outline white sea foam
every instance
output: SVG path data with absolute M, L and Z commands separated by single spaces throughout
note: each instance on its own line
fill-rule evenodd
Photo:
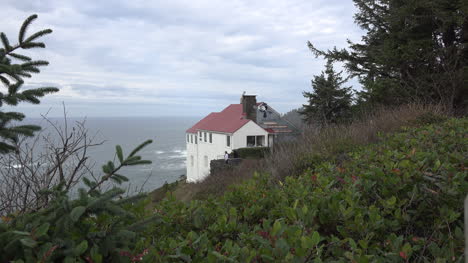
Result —
M 23 165 L 19 164 L 11 164 L 8 166 L 1 166 L 2 169 L 11 169 L 11 168 L 15 169 L 19 169 L 23 168 Z M 45 163 L 36 162 L 34 163 L 29 164 L 30 166 L 34 166 L 39 167 L 44 166 L 48 164 L 47 162 Z
M 157 150 L 157 151 L 154 152 L 159 155 L 159 154 L 163 154 L 166 152 L 164 151 Z
M 163 164 L 159 167 L 163 170 L 174 170 L 185 169 L 186 167 L 186 166 L 185 162 L 181 163 L 175 163 Z
M 185 150 L 180 150 L 176 149 L 178 150 L 174 150 L 170 153 L 174 153 L 170 155 L 167 157 L 170 159 L 181 159 L 186 158 L 187 154 L 187 151 Z

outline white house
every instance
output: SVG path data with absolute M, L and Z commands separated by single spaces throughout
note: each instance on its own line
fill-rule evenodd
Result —
M 280 114 L 263 102 L 257 104 L 255 95 L 243 95 L 240 104 L 232 104 L 227 107 L 221 112 L 211 113 L 186 131 L 187 155 L 187 182 L 193 182 L 200 181 L 209 175 L 211 161 L 217 159 L 223 159 L 225 152 L 231 153 L 233 150 L 246 147 L 272 146 L 279 136 L 282 137 L 287 134 L 297 134 L 295 127 L 281 119 Z

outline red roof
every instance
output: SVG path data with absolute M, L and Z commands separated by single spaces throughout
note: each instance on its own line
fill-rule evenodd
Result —
M 218 113 L 211 113 L 193 126 L 187 130 L 187 133 L 197 133 L 198 130 L 202 130 L 222 132 L 227 133 L 233 133 L 242 127 L 251 120 L 243 118 L 243 114 L 242 104 L 231 104 L 222 111 Z

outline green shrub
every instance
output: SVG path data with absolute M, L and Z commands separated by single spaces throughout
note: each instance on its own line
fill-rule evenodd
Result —
M 140 246 L 142 239 L 141 232 L 150 222 L 157 221 L 157 217 L 149 217 L 146 207 L 148 203 L 141 200 L 147 195 L 139 195 L 131 197 L 123 198 L 125 190 L 117 188 L 102 192 L 99 187 L 105 182 L 110 180 L 119 184 L 129 179 L 116 173 L 121 167 L 151 163 L 134 154 L 152 141 L 147 141 L 136 148 L 125 160 L 120 146 L 116 146 L 116 155 L 120 163 L 116 165 L 111 161 L 104 165 L 102 169 L 105 175 L 99 180 L 92 181 L 86 178 L 83 179 L 88 189 L 82 188 L 78 190 L 78 198 L 72 199 L 64 189 L 62 184 L 48 193 L 46 197 L 52 199 L 48 206 L 40 210 L 16 217 L 12 215 L 4 218 L 0 222 L 0 262 L 130 262 L 134 250 L 144 250 Z
M 463 201 L 468 189 L 468 180 L 466 171 L 468 146 L 466 139 L 468 119 L 451 119 L 445 123 L 418 128 L 407 129 L 402 132 L 383 138 L 378 144 L 366 146 L 347 154 L 349 158 L 339 163 L 327 161 L 318 162 L 301 176 L 287 177 L 284 181 L 274 182 L 268 174 L 256 174 L 253 179 L 233 188 L 222 197 L 184 203 L 171 199 L 162 200 L 155 209 L 163 221 L 149 233 L 146 245 L 151 247 L 149 254 L 144 258 L 145 262 L 335 262 L 464 262 Z
M 447 120 L 448 118 L 445 116 L 431 112 L 427 112 L 417 117 L 415 121 L 414 120 L 415 124 L 424 125 L 441 123 Z
M 259 159 L 263 158 L 266 154 L 270 152 L 270 148 L 268 147 L 247 147 L 245 148 L 241 148 L 234 150 L 238 152 L 239 158 L 248 159 Z

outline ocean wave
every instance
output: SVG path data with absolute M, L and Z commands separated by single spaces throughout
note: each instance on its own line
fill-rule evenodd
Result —
M 173 150 L 173 153 L 177 153 L 175 154 L 185 157 L 187 156 L 187 150 L 183 149 L 185 150 Z
M 0 168 L 5 169 L 12 169 L 10 168 L 16 169 L 20 169 L 24 167 L 22 164 L 12 164 L 8 165 L 2 165 Z M 43 163 L 39 162 L 34 162 L 36 163 L 30 163 L 29 166 L 34 166 L 39 167 L 44 166 L 48 164 L 47 162 Z
M 160 167 L 159 168 L 163 170 L 176 170 L 185 169 L 186 167 L 186 166 L 185 162 L 179 162 L 177 163 L 168 163 L 160 165 Z
M 169 159 L 185 159 L 186 157 L 187 156 L 179 155 L 170 155 L 166 157 Z
M 164 151 L 158 150 L 154 152 L 159 155 L 159 154 L 163 154 L 167 152 Z

